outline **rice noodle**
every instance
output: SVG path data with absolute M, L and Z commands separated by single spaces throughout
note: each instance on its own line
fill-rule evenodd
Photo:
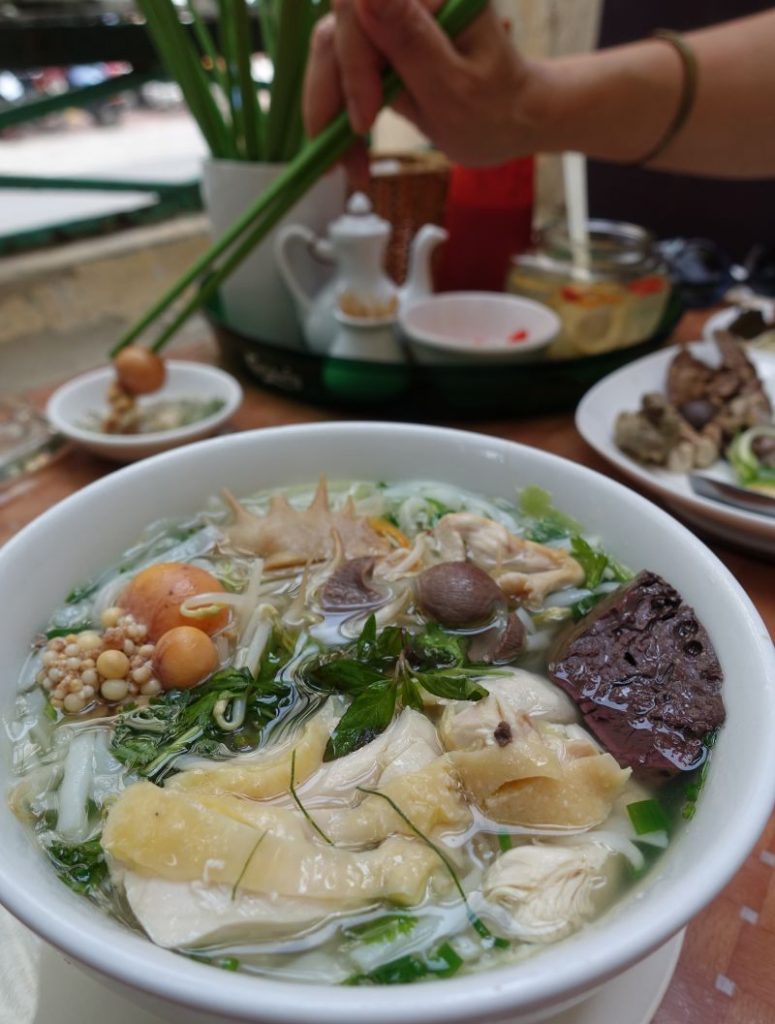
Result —
M 88 825 L 87 802 L 91 792 L 91 781 L 94 769 L 95 734 L 93 730 L 85 730 L 76 735 L 71 742 L 65 759 L 63 779 L 59 789 L 59 812 L 57 822 L 57 830 L 67 841 L 75 843 L 83 842 L 87 836 Z
M 624 856 L 637 872 L 645 866 L 645 858 L 643 854 L 632 841 L 615 830 L 603 829 L 597 829 L 586 832 L 579 833 L 567 838 L 561 837 L 552 841 L 564 845 L 574 845 L 580 843 L 593 843 L 604 846 Z

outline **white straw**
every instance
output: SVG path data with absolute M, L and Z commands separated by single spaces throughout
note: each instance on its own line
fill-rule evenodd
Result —
M 567 152 L 562 155 L 562 161 L 568 234 L 570 240 L 574 269 L 584 272 L 589 268 L 588 208 L 587 193 L 586 160 L 582 153 Z

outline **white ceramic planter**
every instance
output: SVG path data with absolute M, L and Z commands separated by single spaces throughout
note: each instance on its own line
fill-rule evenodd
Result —
M 328 223 L 342 212 L 346 193 L 345 175 L 340 167 L 318 181 L 231 276 L 221 289 L 224 312 L 230 325 L 264 341 L 292 348 L 303 348 L 302 331 L 292 299 L 277 269 L 274 256 L 275 234 L 287 224 L 302 224 L 316 233 L 324 233 Z M 203 194 L 214 238 L 223 233 L 282 171 L 285 165 L 210 159 L 203 164 Z M 328 274 L 327 267 L 315 267 L 313 261 L 304 261 L 311 280 L 303 282 L 312 294 L 322 286 Z

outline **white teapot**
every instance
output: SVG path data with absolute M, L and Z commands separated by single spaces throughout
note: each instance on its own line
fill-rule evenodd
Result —
M 321 238 L 302 225 L 290 225 L 278 233 L 275 245 L 275 256 L 278 268 L 294 299 L 309 349 L 320 354 L 330 351 L 338 332 L 337 311 L 351 318 L 380 319 L 396 315 L 400 307 L 432 292 L 430 265 L 431 251 L 448 236 L 443 229 L 431 224 L 422 227 L 412 243 L 406 284 L 400 289 L 383 270 L 384 256 L 391 230 L 391 224 L 373 212 L 371 202 L 364 193 L 355 193 L 348 201 L 345 214 L 330 223 L 327 238 Z M 302 282 L 303 268 L 297 268 L 294 259 L 300 248 L 299 241 L 313 258 L 333 264 L 336 270 L 333 280 L 315 295 L 310 294 Z

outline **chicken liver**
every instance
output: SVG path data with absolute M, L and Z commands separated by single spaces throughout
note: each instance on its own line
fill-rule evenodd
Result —
M 720 691 L 723 673 L 709 637 L 693 611 L 672 586 L 653 572 L 645 571 L 600 603 L 569 631 L 559 637 L 550 656 L 549 673 L 552 679 L 576 701 L 589 729 L 622 766 L 631 766 L 637 778 L 655 783 L 700 766 L 706 755 L 703 737 L 724 722 L 725 713 Z

